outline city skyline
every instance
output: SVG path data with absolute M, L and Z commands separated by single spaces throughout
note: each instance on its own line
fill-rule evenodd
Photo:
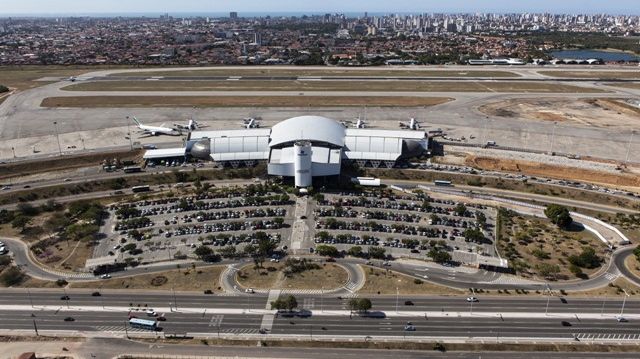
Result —
M 223 13 L 233 11 L 253 14 L 260 13 L 310 13 L 340 12 L 353 13 L 357 12 L 386 13 L 457 12 L 462 13 L 485 12 L 511 13 L 528 12 L 571 13 L 591 14 L 604 13 L 615 15 L 635 15 L 640 13 L 640 8 L 634 0 L 624 0 L 613 2 L 598 2 L 590 0 L 570 0 L 559 2 L 544 0 L 514 3 L 513 1 L 501 0 L 484 1 L 480 4 L 461 0 L 449 0 L 446 5 L 436 1 L 426 1 L 419 4 L 409 0 L 398 0 L 392 3 L 374 0 L 366 2 L 353 2 L 347 5 L 343 1 L 327 0 L 321 6 L 290 0 L 278 0 L 267 3 L 251 0 L 239 1 L 221 0 L 209 5 L 196 0 L 185 0 L 179 3 L 166 0 L 142 0 L 134 2 L 117 0 L 109 2 L 89 2 L 73 0 L 60 0 L 53 2 L 38 0 L 24 0 L 3 5 L 2 15 L 30 15 L 35 16 L 52 14 L 87 14 L 100 14 L 173 13 Z

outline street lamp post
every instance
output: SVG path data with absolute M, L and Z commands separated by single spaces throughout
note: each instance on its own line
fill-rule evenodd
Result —
M 605 315 L 604 314 L 605 305 L 607 297 L 604 297 L 602 306 L 601 311 L 601 316 Z
M 545 316 L 549 315 L 548 314 L 549 303 L 550 301 L 551 289 L 548 283 L 545 283 L 545 284 L 547 291 L 547 301 L 545 311 Z
M 396 287 L 396 314 L 398 313 L 399 307 L 399 289 L 400 288 Z
M 61 146 L 60 142 L 58 129 L 57 125 L 57 121 L 55 121 L 53 122 L 56 134 L 57 142 L 60 156 L 61 154 L 62 156 Z
M 323 297 L 324 299 L 323 287 L 321 287 L 321 293 L 320 302 L 321 300 L 320 307 L 321 307 L 320 312 L 323 313 Z
M 27 288 L 27 290 L 29 298 L 29 299 L 32 309 L 34 306 L 33 302 L 29 288 Z
M 172 289 L 174 300 L 174 306 L 176 313 L 178 310 L 178 308 L 176 295 L 173 285 L 172 287 Z
M 473 313 L 473 305 L 475 297 L 475 292 L 473 288 L 471 288 L 472 298 L 470 301 L 470 315 L 474 314 Z
M 69 298 L 66 292 L 66 290 L 67 289 L 63 288 L 65 299 L 67 306 L 68 310 L 69 308 Z
M 623 301 L 620 314 L 620 317 L 623 317 L 624 308 L 626 303 L 626 300 L 629 295 L 626 291 L 627 290 L 622 289 L 625 295 L 623 298 Z
M 12 147 L 13 157 L 14 158 L 16 158 L 15 149 L 15 147 Z

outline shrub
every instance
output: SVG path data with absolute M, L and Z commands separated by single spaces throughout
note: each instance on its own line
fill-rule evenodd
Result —
M 167 283 L 168 282 L 168 278 L 165 276 L 155 276 L 151 281 L 151 285 L 156 286 L 161 286 Z
M 60 287 L 66 286 L 69 283 L 64 279 L 60 279 L 56 280 L 56 285 L 58 285 Z
M 0 281 L 6 286 L 11 286 L 16 285 L 22 282 L 24 278 L 24 273 L 17 267 L 13 266 L 3 271 L 0 275 Z

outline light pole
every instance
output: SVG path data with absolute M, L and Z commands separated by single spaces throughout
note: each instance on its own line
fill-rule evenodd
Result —
M 323 313 L 323 297 L 324 299 L 323 287 L 321 287 L 321 293 L 320 302 L 321 300 L 320 307 L 321 307 L 320 312 Z
M 66 290 L 67 289 L 63 288 L 65 300 L 67 305 L 68 310 L 69 308 L 69 298 L 66 292 Z
M 627 297 L 629 296 L 626 290 L 622 289 L 625 295 L 623 298 L 623 301 L 620 314 L 620 317 L 623 317 L 623 313 Z
M 62 155 L 61 146 L 60 142 L 58 129 L 57 125 L 57 121 L 54 121 L 53 123 L 54 125 L 57 141 L 58 146 L 59 150 L 59 155 Z
M 552 129 L 552 134 L 551 145 L 550 152 L 553 153 L 554 146 L 555 134 L 557 122 L 554 122 L 553 131 Z
M 470 301 L 470 315 L 474 314 L 473 313 L 473 304 L 475 300 L 475 293 L 474 288 L 471 288 L 472 296 L 471 300 Z
M 627 150 L 625 160 L 625 162 L 628 162 L 629 160 L 630 151 L 633 137 L 635 133 L 635 131 L 631 131 L 630 137 L 629 138 Z M 15 153 L 14 156 L 15 158 Z
M 172 289 L 174 300 L 174 306 L 176 313 L 178 310 L 177 300 L 176 296 L 175 291 L 173 286 L 172 285 Z
M 81 138 L 82 146 L 83 146 L 83 150 L 86 150 L 85 143 L 85 142 L 84 138 Z
M 133 151 L 132 137 L 130 129 L 130 125 L 131 124 L 127 123 L 127 129 L 128 127 L 127 134 L 128 139 L 129 137 L 130 146 L 130 150 Z M 128 117 L 127 118 L 128 120 Z
M 601 316 L 605 315 L 604 314 L 604 310 L 607 297 L 604 297 L 602 306 L 601 311 Z
M 548 283 L 545 283 L 545 284 L 547 291 L 547 301 L 545 311 L 545 316 L 549 315 L 548 314 L 549 303 L 550 301 L 551 289 Z
M 16 158 L 15 149 L 15 147 L 12 147 L 13 157 L 14 158 Z

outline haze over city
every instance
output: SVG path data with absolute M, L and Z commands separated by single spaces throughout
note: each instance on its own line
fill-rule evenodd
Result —
M 157 0 L 126 1 L 122 0 L 106 1 L 89 1 L 67 0 L 52 1 L 36 0 L 4 2 L 0 15 L 21 14 L 45 15 L 50 14 L 88 14 L 97 13 L 101 14 L 154 13 L 172 12 L 183 13 L 215 13 L 233 11 L 253 13 L 297 13 L 374 12 L 386 13 L 429 12 L 498 12 L 502 13 L 519 12 L 582 13 L 603 13 L 632 15 L 640 12 L 640 7 L 637 1 L 631 0 L 610 1 L 580 0 L 550 1 L 552 0 L 524 1 L 498 0 L 482 1 L 451 0 L 446 2 L 430 0 L 417 2 L 412 0 L 384 1 L 379 0 L 367 1 L 351 1 L 327 0 L 320 4 L 293 0 L 257 1 L 241 1 L 225 0 L 211 1 L 187 0 L 183 1 Z

